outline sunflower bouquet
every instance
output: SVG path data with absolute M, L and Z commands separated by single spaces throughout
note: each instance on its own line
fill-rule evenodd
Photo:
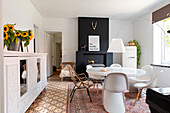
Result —
M 14 32 L 15 31 L 14 26 L 17 24 L 7 24 L 3 26 L 3 35 L 4 43 L 4 47 L 6 45 L 8 49 L 10 43 L 14 41 L 14 39 L 16 43 L 18 43 L 18 38 L 15 37 Z M 15 39 L 16 39 L 17 40 L 15 40 Z
M 18 43 L 19 39 L 24 42 L 24 45 L 25 47 L 28 46 L 33 37 L 33 31 L 31 30 L 24 31 L 20 30 L 17 30 L 13 27 L 17 24 L 7 24 L 3 26 L 3 32 L 4 46 L 6 45 L 8 49 L 9 47 L 9 45 L 13 42 L 15 41 L 15 43 Z
M 20 38 L 22 42 L 23 40 L 24 43 L 24 45 L 26 48 L 27 44 L 28 46 L 33 37 L 33 31 L 31 30 L 23 31 L 19 30 L 15 30 L 15 35 L 14 33 L 15 37 L 16 37 Z

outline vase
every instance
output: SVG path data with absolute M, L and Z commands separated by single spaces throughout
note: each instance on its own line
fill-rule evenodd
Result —
M 3 49 L 5 53 L 7 50 L 7 46 L 5 45 Z
M 14 42 L 17 40 L 15 38 L 13 42 L 10 40 L 10 43 L 8 49 L 10 51 L 19 51 L 20 50 L 21 40 L 22 39 L 18 38 L 18 43 Z
M 127 43 L 129 44 L 127 45 L 131 46 L 135 46 L 135 42 L 131 41 Z

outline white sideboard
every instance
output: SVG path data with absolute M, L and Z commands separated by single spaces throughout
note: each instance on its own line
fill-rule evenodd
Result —
M 45 53 L 28 53 L 10 52 L 4 52 L 4 79 L 5 99 L 4 104 L 5 109 L 5 113 L 24 113 L 34 101 L 47 85 L 47 54 Z M 25 67 L 25 68 L 22 67 L 26 66 Z M 22 72 L 25 71 L 25 73 Z
M 133 68 L 137 68 L 137 50 L 136 46 L 125 46 L 125 48 L 126 52 L 124 54 L 123 52 L 122 59 L 122 63 L 123 67 Z

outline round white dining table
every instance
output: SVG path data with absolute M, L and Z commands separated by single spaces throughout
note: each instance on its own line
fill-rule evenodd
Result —
M 107 68 L 101 67 L 96 67 L 88 69 L 86 71 L 89 75 L 93 76 L 97 76 L 95 77 L 100 76 L 106 76 L 111 73 L 125 73 L 127 76 L 128 77 L 142 76 L 142 75 L 146 74 L 146 71 L 145 71 L 141 69 L 130 68 L 122 67 L 105 67 Z

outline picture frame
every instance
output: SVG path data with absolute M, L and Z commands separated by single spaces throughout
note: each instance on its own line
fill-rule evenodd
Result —
M 89 50 L 90 51 L 100 51 L 100 36 L 98 35 L 90 35 L 88 36 L 89 44 L 88 42 Z

